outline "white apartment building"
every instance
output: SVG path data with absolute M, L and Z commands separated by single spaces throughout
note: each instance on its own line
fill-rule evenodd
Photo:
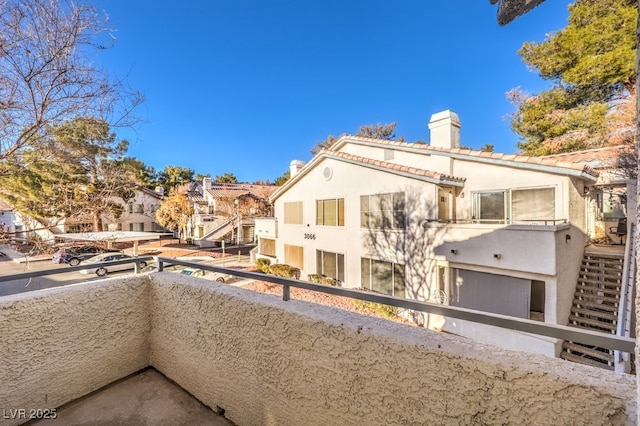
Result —
M 275 218 L 256 219 L 256 233 L 259 238 L 258 257 L 298 267 L 304 280 L 311 273 L 336 278 L 344 287 L 363 288 L 399 297 L 435 301 L 456 306 L 559 324 L 567 324 L 584 249 L 588 242 L 591 195 L 598 181 L 598 172 L 583 162 L 474 151 L 460 148 L 460 121 L 454 112 L 445 111 L 433 115 L 429 123 L 430 144 L 396 142 L 349 136 L 342 137 L 330 148 L 321 152 L 303 167 L 298 160 L 291 163 L 291 179 L 271 196 Z M 500 345 L 557 356 L 562 341 L 506 330 L 426 314 L 422 319 L 426 326 Z

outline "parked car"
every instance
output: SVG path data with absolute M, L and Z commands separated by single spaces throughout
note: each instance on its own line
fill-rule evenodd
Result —
M 191 276 L 196 277 L 218 282 L 223 283 L 227 282 L 234 278 L 233 275 L 216 272 L 199 269 L 191 268 L 187 267 L 178 272 L 181 274 Z
M 74 246 L 61 249 L 55 252 L 51 260 L 55 263 L 67 263 L 72 266 L 76 266 L 81 262 L 98 254 L 108 252 L 118 252 L 115 250 L 107 250 L 101 247 L 92 245 L 85 245 L 83 246 Z
M 102 253 L 90 258 L 85 261 L 87 268 L 79 271 L 81 273 L 86 274 L 90 274 L 94 273 L 99 276 L 105 276 L 108 272 L 112 272 L 133 269 L 135 268 L 134 257 L 121 253 Z M 119 260 L 124 260 L 126 259 L 132 259 L 131 263 L 115 265 L 105 265 L 107 262 Z M 145 261 L 140 262 L 140 267 L 143 268 L 148 264 Z

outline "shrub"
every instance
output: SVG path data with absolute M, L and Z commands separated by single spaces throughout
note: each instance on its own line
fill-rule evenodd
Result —
M 324 275 L 318 274 L 310 274 L 307 276 L 307 280 L 313 283 L 323 284 L 328 285 L 335 286 L 338 284 L 338 280 L 335 279 Z
M 268 271 L 270 274 L 286 278 L 292 278 L 299 279 L 300 275 L 300 269 L 284 264 L 273 264 L 268 267 Z
M 361 300 L 355 300 L 355 306 L 359 309 L 365 311 L 374 311 L 378 315 L 391 319 L 396 319 L 399 314 L 399 308 L 394 306 Z M 371 290 L 363 288 L 358 288 L 358 290 L 371 291 Z
M 258 258 L 256 261 L 256 265 L 258 270 L 264 273 L 269 273 L 269 269 L 271 262 L 269 259 L 265 258 Z
M 323 278 L 322 275 L 318 274 L 310 274 L 306 277 L 309 282 L 316 283 L 320 284 Z

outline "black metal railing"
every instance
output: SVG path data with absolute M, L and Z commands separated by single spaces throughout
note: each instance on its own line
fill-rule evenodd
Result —
M 155 261 L 155 270 L 161 272 L 167 265 L 179 265 L 228 274 L 239 277 L 278 284 L 283 287 L 283 300 L 287 301 L 291 299 L 290 288 L 298 288 L 360 300 L 383 304 L 405 309 L 469 321 L 501 328 L 571 341 L 629 353 L 633 353 L 635 348 L 635 339 L 628 337 L 618 336 L 561 325 L 549 324 L 531 320 L 463 308 L 390 296 L 369 292 L 285 278 L 254 272 L 171 258 L 148 256 L 110 262 L 105 262 L 104 266 L 135 263 L 135 273 L 140 272 L 140 264 Z M 62 268 L 9 275 L 0 275 L 0 282 L 57 274 L 88 269 L 89 265 L 80 264 L 74 267 Z

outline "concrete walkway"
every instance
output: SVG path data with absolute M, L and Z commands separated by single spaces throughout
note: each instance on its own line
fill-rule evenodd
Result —
M 107 386 L 95 392 L 61 407 L 56 410 L 57 418 L 31 421 L 25 424 L 42 426 L 55 425 L 129 425 L 178 426 L 182 425 L 225 426 L 234 425 L 229 420 L 217 414 L 192 396 L 179 386 L 154 369 L 149 369 Z

